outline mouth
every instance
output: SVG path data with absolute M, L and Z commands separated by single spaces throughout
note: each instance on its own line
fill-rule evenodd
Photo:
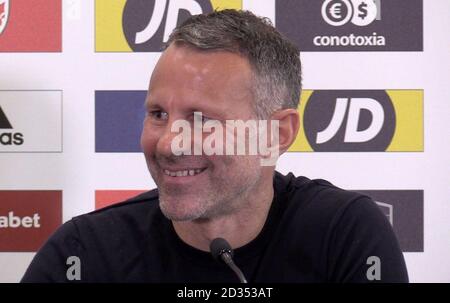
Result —
M 165 176 L 166 175 L 172 177 L 180 178 L 181 177 L 186 177 L 195 176 L 202 173 L 202 172 L 206 170 L 206 168 L 188 168 L 190 169 L 176 170 L 172 170 L 164 169 L 162 170 Z

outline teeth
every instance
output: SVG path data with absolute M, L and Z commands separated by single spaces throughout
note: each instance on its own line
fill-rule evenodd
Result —
M 203 169 L 196 169 L 177 171 L 172 171 L 174 172 L 165 169 L 164 171 L 163 169 L 164 174 L 168 175 L 172 177 L 176 177 L 193 176 L 198 174 L 203 171 L 201 170 Z

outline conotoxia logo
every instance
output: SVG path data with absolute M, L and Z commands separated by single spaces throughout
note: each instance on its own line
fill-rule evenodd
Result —
M 62 48 L 62 9 L 61 0 L 0 0 L 0 52 L 60 52 Z
M 62 152 L 62 91 L 0 91 L 0 152 Z
M 276 0 L 276 27 L 285 34 L 299 46 L 300 50 L 309 51 L 423 51 L 423 15 L 422 0 L 395 1 L 385 0 L 330 0 L 314 1 L 306 0 L 288 1 Z
M 307 90 L 302 93 L 300 104 L 300 114 L 303 122 L 299 134 L 290 151 L 353 152 L 411 151 L 423 151 L 423 91 L 419 90 L 321 90 L 311 91 Z
M 0 191 L 0 251 L 7 252 L 32 252 L 37 251 L 48 238 L 62 223 L 62 191 Z
M 242 0 L 128 0 L 96 0 L 96 6 L 95 10 L 96 18 L 96 52 L 160 52 L 164 42 L 166 42 L 170 34 L 175 27 L 183 22 L 191 15 L 203 13 L 207 13 L 217 10 L 232 8 L 238 9 L 242 9 Z
M 352 23 L 359 26 L 366 26 L 373 22 L 376 19 L 381 21 L 381 0 L 325 0 L 322 5 L 321 11 L 323 19 L 329 24 L 335 26 L 341 26 L 350 21 Z

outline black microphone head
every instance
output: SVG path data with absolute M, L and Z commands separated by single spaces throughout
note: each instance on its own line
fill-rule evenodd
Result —
M 233 251 L 230 245 L 225 239 L 221 238 L 216 238 L 210 242 L 210 249 L 211 253 L 216 260 L 220 260 L 220 256 L 224 253 L 229 253 L 233 258 Z

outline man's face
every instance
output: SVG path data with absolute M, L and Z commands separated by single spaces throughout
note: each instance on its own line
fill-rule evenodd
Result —
M 171 148 L 173 138 L 179 134 L 171 131 L 172 124 L 177 120 L 187 120 L 192 126 L 194 119 L 194 112 L 201 112 L 204 119 L 220 120 L 224 126 L 226 120 L 243 120 L 256 119 L 252 104 L 252 74 L 250 65 L 246 59 L 236 54 L 220 51 L 199 51 L 188 47 L 171 45 L 162 55 L 152 75 L 146 102 L 147 111 L 141 141 L 149 170 L 158 187 L 161 211 L 171 220 L 193 220 L 203 218 L 210 218 L 231 213 L 237 209 L 242 208 L 246 197 L 258 190 L 263 173 L 258 156 L 212 155 L 187 155 L 175 156 Z

